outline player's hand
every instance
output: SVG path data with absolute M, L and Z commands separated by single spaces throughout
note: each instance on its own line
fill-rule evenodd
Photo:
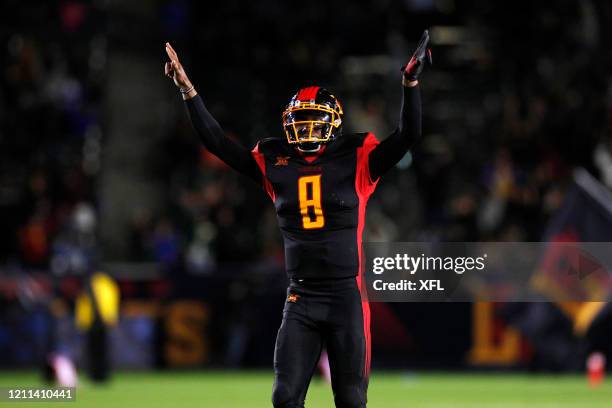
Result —
M 165 45 L 165 49 L 170 61 L 165 63 L 165 75 L 173 79 L 174 83 L 178 87 L 182 90 L 187 90 L 193 87 L 193 86 L 186 73 L 182 65 L 179 60 L 178 56 L 176 52 L 168 42 Z
M 403 75 L 403 81 L 405 84 L 417 81 L 420 74 L 426 61 L 427 62 L 432 65 L 432 58 L 431 49 L 428 48 L 429 38 L 428 30 L 425 30 L 422 35 L 418 45 L 414 53 L 406 65 L 401 68 Z

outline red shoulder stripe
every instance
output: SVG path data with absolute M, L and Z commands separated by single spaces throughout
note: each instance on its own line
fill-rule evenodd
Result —
M 367 291 L 362 283 L 363 277 L 363 255 L 362 242 L 367 202 L 376 187 L 378 180 L 372 182 L 369 172 L 369 153 L 380 143 L 372 133 L 368 133 L 361 146 L 357 148 L 357 156 L 355 186 L 359 201 L 357 235 L 357 242 L 359 266 L 358 274 L 356 278 L 357 284 L 361 297 L 364 335 L 366 343 L 365 363 L 363 369 L 364 376 L 368 376 L 370 371 L 371 352 L 370 313 L 369 301 L 367 295 Z
M 263 154 L 259 150 L 259 141 L 251 152 L 251 153 L 257 164 L 261 172 L 262 176 L 262 183 L 265 190 L 274 203 L 275 199 L 275 195 L 273 187 L 266 175 L 266 171 L 265 158 Z
M 358 195 L 363 196 L 366 200 L 372 193 L 376 187 L 378 180 L 371 180 L 369 166 L 369 153 L 380 143 L 376 138 L 373 133 L 368 133 L 361 147 L 357 148 L 357 158 L 356 181 L 356 188 Z

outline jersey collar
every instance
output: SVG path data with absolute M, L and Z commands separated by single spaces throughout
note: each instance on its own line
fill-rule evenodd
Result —
M 314 154 L 307 154 L 295 148 L 296 153 L 297 152 L 298 156 L 308 163 L 311 164 L 315 161 L 320 158 L 327 148 L 327 145 L 322 145 L 319 151 L 318 151 Z

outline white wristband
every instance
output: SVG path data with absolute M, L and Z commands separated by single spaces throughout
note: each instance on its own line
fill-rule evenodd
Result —
M 179 88 L 180 93 L 185 94 L 187 94 L 194 90 L 195 86 L 193 84 L 191 87 L 187 89 Z

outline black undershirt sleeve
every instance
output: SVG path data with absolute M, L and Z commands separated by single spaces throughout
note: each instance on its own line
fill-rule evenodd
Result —
M 249 150 L 240 144 L 225 136 L 224 132 L 219 124 L 206 108 L 202 99 L 198 94 L 196 96 L 185 101 L 186 106 L 192 123 L 203 145 L 212 153 L 234 169 L 259 183 L 262 181 L 262 174 L 254 158 Z
M 412 87 L 403 87 L 403 97 L 398 128 L 388 137 L 372 150 L 369 156 L 369 162 L 370 176 L 372 180 L 376 180 L 384 174 L 400 160 L 405 155 L 408 150 L 414 146 L 421 136 L 421 102 L 419 86 Z

